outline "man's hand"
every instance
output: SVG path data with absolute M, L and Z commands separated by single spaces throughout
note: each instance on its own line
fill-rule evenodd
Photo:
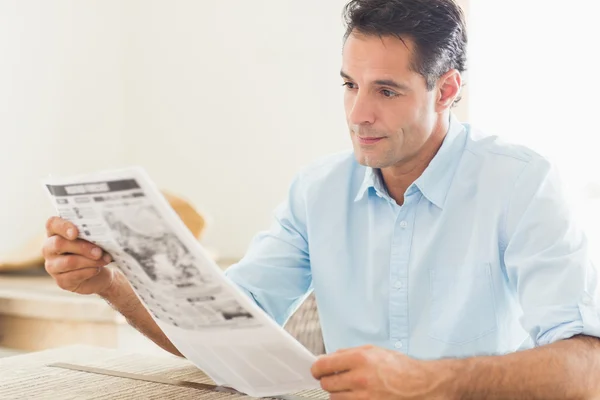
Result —
M 319 358 L 313 365 L 311 371 L 314 377 L 319 380 L 323 389 L 331 394 L 331 400 L 356 399 L 368 399 L 372 400 L 385 399 L 452 399 L 451 393 L 446 386 L 452 382 L 451 371 L 443 368 L 435 362 L 414 360 L 398 352 L 372 346 L 364 346 L 357 348 L 342 350 Z
M 111 262 L 111 257 L 99 247 L 83 239 L 78 239 L 78 231 L 76 226 L 70 222 L 57 217 L 51 217 L 46 223 L 47 238 L 44 243 L 42 253 L 45 259 L 45 269 L 55 280 L 59 287 L 65 290 L 81 294 L 101 294 L 109 288 L 113 279 L 113 272 L 104 266 Z

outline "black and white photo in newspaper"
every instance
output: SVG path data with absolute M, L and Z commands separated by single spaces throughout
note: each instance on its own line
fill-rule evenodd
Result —
M 48 189 L 57 199 L 59 216 L 75 223 L 82 233 L 83 238 L 104 248 L 111 254 L 153 316 L 174 326 L 188 329 L 215 328 L 225 325 L 248 326 L 257 323 L 250 312 L 244 308 L 214 280 L 214 275 L 202 272 L 196 266 L 198 262 L 184 244 L 170 228 L 133 179 L 104 182 L 96 182 L 73 185 L 48 185 Z

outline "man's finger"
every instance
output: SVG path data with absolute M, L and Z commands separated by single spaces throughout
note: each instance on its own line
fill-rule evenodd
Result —
M 54 235 L 46 240 L 43 250 L 43 255 L 48 258 L 56 255 L 67 254 L 71 254 L 80 255 L 95 260 L 100 259 L 104 254 L 102 249 L 92 243 L 82 239 L 72 240 L 68 240 L 58 235 Z
M 46 233 L 48 237 L 55 235 L 59 235 L 67 239 L 76 239 L 78 235 L 78 230 L 76 226 L 72 223 L 66 220 L 55 216 L 48 219 L 46 225 Z
M 103 260 L 94 260 L 78 255 L 64 255 L 62 256 L 53 258 L 46 261 L 46 271 L 51 275 L 63 274 L 88 268 L 96 269 L 105 266 L 107 263 Z
M 315 379 L 320 379 L 325 376 L 351 370 L 363 364 L 366 359 L 366 357 L 363 350 L 354 349 L 349 351 L 339 352 L 319 357 L 312 367 L 311 372 Z
M 358 385 L 356 380 L 357 376 L 357 371 L 352 371 L 350 372 L 346 372 L 325 376 L 320 379 L 320 384 L 322 389 L 330 393 L 343 392 L 352 390 L 358 388 Z

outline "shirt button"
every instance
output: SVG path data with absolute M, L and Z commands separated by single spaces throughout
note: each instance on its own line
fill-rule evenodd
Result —
M 583 300 L 583 303 L 586 305 L 590 305 L 592 302 L 589 296 L 586 295 Z
M 403 347 L 403 345 L 401 341 L 396 341 L 394 345 L 397 349 L 399 349 Z
M 401 221 L 400 223 L 400 227 L 402 228 L 406 228 L 408 224 L 407 223 L 406 221 Z
M 394 283 L 394 287 L 397 289 L 400 289 L 402 287 L 402 283 L 401 281 L 397 281 Z

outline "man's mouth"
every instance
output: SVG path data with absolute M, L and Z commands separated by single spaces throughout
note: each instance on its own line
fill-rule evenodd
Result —
M 374 144 L 383 139 L 385 138 L 383 137 L 363 137 L 357 136 L 360 144 L 365 145 L 367 145 Z

